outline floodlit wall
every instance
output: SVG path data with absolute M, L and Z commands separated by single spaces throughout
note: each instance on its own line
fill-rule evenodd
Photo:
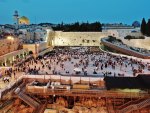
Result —
M 139 36 L 143 35 L 140 33 L 140 29 L 132 28 L 134 29 L 114 29 L 104 30 L 102 31 L 108 32 L 113 36 L 123 38 L 128 35 L 135 36 Z M 132 31 L 136 31 L 137 32 L 132 32 Z
M 101 32 L 68 32 L 56 31 L 54 34 L 54 32 L 49 35 L 49 40 L 53 43 L 50 43 L 54 46 L 100 46 L 100 42 L 101 38 L 106 37 L 108 37 L 109 33 Z
M 47 49 L 47 43 L 45 42 L 41 42 L 37 44 L 23 44 L 23 48 L 25 49 L 29 49 L 28 50 L 33 52 L 33 54 L 37 54 L 41 52 L 46 49 Z
M 46 39 L 48 46 L 54 46 L 54 44 L 55 32 L 53 31 L 49 31 L 51 30 L 47 31 L 47 35 Z
M 28 50 L 33 52 L 34 55 L 36 52 L 36 48 L 35 44 L 24 44 L 23 47 L 24 49 L 28 49 Z
M 107 41 L 104 39 L 102 39 L 102 43 L 106 46 L 120 52 L 128 55 L 134 56 L 140 58 L 146 59 L 150 59 L 150 57 L 148 55 L 144 55 L 135 51 L 121 47 L 120 45 L 120 47 Z
M 38 44 L 37 43 L 38 52 L 42 52 L 43 50 L 47 49 L 47 43 L 46 42 L 42 42 Z
M 131 40 L 122 39 L 123 43 L 124 43 L 130 46 L 135 47 L 144 48 L 150 50 L 150 37 L 146 37 L 146 39 L 129 39 Z
M 19 43 L 20 43 L 19 39 L 15 38 L 13 40 L 5 39 L 1 39 L 0 42 L 0 56 L 11 52 L 15 51 L 19 49 L 18 46 L 19 48 Z M 21 49 L 21 48 L 20 47 L 20 49 Z

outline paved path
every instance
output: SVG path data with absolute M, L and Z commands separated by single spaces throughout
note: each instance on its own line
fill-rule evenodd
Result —
M 3 78 L 0 78 L 0 90 L 7 87 L 8 85 L 16 81 L 17 78 L 21 77 L 24 73 L 22 72 L 18 72 L 17 74 L 16 72 L 16 77 L 15 79 L 12 73 L 12 78 L 11 76 L 9 80 L 11 81 L 7 82 L 4 83 Z

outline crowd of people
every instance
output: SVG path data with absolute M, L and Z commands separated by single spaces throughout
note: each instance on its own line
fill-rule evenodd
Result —
M 136 59 L 134 59 L 126 57 L 118 56 L 102 52 L 95 52 L 89 51 L 88 47 L 73 48 L 69 47 L 71 48 L 63 49 L 57 48 L 54 53 L 50 53 L 44 56 L 39 57 L 35 59 L 36 58 L 32 58 L 27 62 L 25 62 L 20 65 L 14 70 L 17 71 L 22 71 L 26 73 L 27 74 L 32 74 L 36 75 L 41 74 L 47 74 L 45 75 L 51 74 L 70 75 L 81 75 L 85 76 L 89 75 L 104 76 L 135 76 L 136 73 L 141 73 L 148 72 L 148 63 L 143 62 Z

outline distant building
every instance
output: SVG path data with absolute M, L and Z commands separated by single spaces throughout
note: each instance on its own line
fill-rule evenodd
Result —
M 29 25 L 30 23 L 29 19 L 27 17 L 23 16 L 19 18 L 19 24 L 22 25 Z
M 114 24 L 103 24 L 102 28 L 103 30 L 116 29 L 133 29 L 134 27 L 129 25 L 120 23 L 121 24 L 116 23 Z
M 138 21 L 134 21 L 132 25 L 132 26 L 136 28 L 141 26 L 140 22 Z

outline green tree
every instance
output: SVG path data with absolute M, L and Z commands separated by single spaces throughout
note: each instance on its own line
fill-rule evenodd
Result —
M 143 18 L 141 26 L 141 33 L 145 35 L 146 33 L 146 25 L 147 27 L 146 23 L 145 18 Z
M 147 24 L 146 25 L 146 35 L 149 36 L 150 36 L 150 19 L 149 19 Z

